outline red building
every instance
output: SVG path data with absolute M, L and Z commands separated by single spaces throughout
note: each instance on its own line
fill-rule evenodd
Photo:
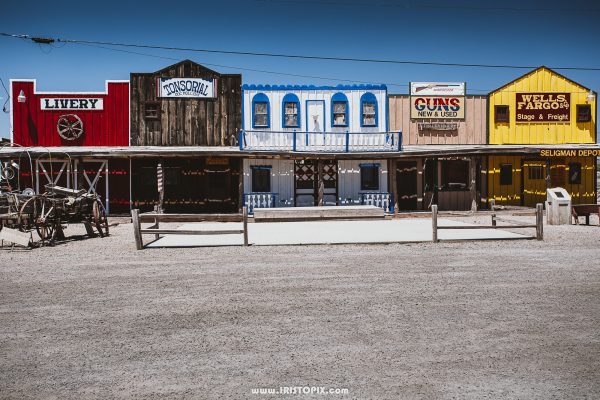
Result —
M 129 81 L 106 81 L 106 92 L 37 92 L 35 80 L 12 80 L 11 84 L 12 100 L 12 142 L 22 146 L 127 146 L 129 142 Z
M 64 153 L 58 158 L 55 151 L 47 157 L 40 157 L 30 162 L 19 160 L 21 165 L 18 183 L 19 188 L 32 187 L 37 193 L 44 192 L 44 186 L 50 184 L 86 190 L 99 195 L 111 213 L 128 212 L 130 204 L 129 159 L 110 157 L 104 158 L 74 155 L 71 149 L 76 148 L 81 150 L 89 147 L 90 155 L 97 153 L 91 148 L 100 147 L 121 147 L 129 145 L 129 81 L 106 81 L 106 88 L 104 92 L 37 92 L 35 80 L 11 80 L 12 105 L 11 110 L 11 141 L 15 146 L 52 148 L 65 147 Z

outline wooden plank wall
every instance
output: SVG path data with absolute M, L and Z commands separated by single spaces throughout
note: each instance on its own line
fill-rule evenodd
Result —
M 238 142 L 238 133 L 241 128 L 241 74 L 220 74 L 191 61 L 187 60 L 153 73 L 132 73 L 130 78 L 131 86 L 131 146 L 236 146 Z M 157 98 L 156 81 L 158 77 L 212 78 L 217 78 L 217 99 L 165 99 Z M 158 101 L 160 105 L 160 115 L 158 120 L 148 120 L 144 118 L 146 101 Z
M 389 95 L 389 117 L 390 131 L 403 131 L 403 144 L 408 145 L 445 144 L 486 144 L 487 140 L 486 126 L 487 100 L 486 96 L 466 96 L 466 101 L 465 120 L 434 119 L 432 120 L 411 120 L 410 115 L 410 96 L 406 95 Z M 458 122 L 458 129 L 453 131 L 419 131 L 417 122 Z
M 564 158 L 550 158 L 550 167 L 554 174 L 562 174 L 562 186 L 571 194 L 573 204 L 580 204 L 595 203 L 596 196 L 595 185 L 595 158 L 591 157 L 568 157 Z M 488 199 L 495 199 L 496 205 L 513 205 L 517 206 L 521 205 L 521 181 L 522 177 L 521 170 L 522 161 L 525 157 L 517 156 L 490 156 L 488 168 Z M 581 163 L 582 168 L 581 173 L 581 184 L 568 184 L 569 163 Z M 500 185 L 500 164 L 512 164 L 513 174 L 512 185 Z
M 244 192 L 248 193 L 252 192 L 252 166 L 271 166 L 271 192 L 277 193 L 277 207 L 288 206 L 293 206 L 294 202 L 294 160 L 262 159 L 243 159 Z

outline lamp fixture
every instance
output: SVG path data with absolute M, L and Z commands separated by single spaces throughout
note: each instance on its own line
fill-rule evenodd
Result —
M 587 95 L 587 100 L 591 102 L 593 101 L 595 97 L 594 92 L 590 89 L 589 93 Z
M 21 90 L 18 96 L 18 102 L 20 103 L 24 103 L 26 101 L 26 97 L 23 90 Z

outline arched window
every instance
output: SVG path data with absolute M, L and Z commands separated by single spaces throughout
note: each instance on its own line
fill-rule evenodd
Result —
M 361 127 L 376 127 L 378 124 L 378 118 L 377 114 L 378 108 L 377 100 L 374 94 L 367 92 L 362 95 L 360 100 L 361 114 Z
M 282 103 L 283 103 L 283 107 L 282 124 L 284 128 L 288 128 L 293 127 L 300 128 L 300 103 L 298 98 L 295 94 L 289 93 L 284 96 Z
M 348 99 L 344 93 L 338 92 L 332 96 L 331 101 L 331 115 L 332 127 L 347 127 L 349 123 L 348 118 Z
M 262 93 L 258 93 L 253 97 L 252 102 L 252 128 L 270 128 L 270 106 L 268 97 Z

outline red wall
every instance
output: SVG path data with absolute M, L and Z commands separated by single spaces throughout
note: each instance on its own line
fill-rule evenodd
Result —
M 129 82 L 113 82 L 107 81 L 107 93 L 76 93 L 35 93 L 35 81 L 12 81 L 12 107 L 13 143 L 25 146 L 129 146 Z M 103 98 L 103 110 L 41 110 L 40 98 Z M 58 119 L 65 114 L 75 114 L 83 121 L 84 133 L 79 139 L 71 141 L 65 140 L 60 137 L 57 130 Z M 22 89 L 27 99 L 24 103 L 18 103 L 18 96 Z

